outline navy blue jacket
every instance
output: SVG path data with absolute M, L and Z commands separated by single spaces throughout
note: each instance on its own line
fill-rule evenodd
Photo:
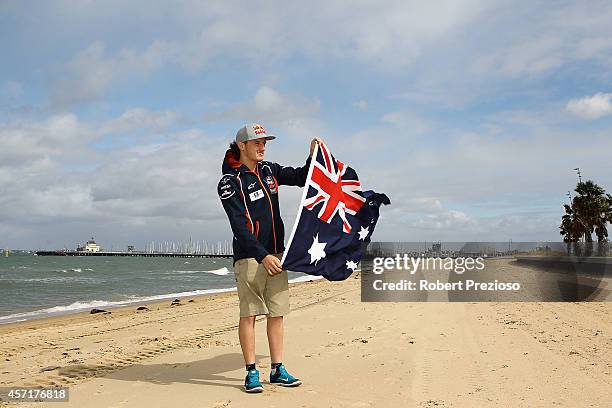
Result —
M 254 172 L 236 160 L 228 149 L 223 162 L 222 171 L 223 175 L 218 185 L 218 193 L 224 209 L 228 216 L 233 234 L 233 252 L 234 264 L 238 259 L 249 258 L 254 258 L 260 263 L 267 254 L 275 254 L 284 251 L 284 226 L 280 213 L 278 195 L 279 185 L 304 186 L 310 163 L 310 157 L 306 162 L 305 166 L 297 168 L 285 167 L 275 163 L 264 161 L 258 162 Z

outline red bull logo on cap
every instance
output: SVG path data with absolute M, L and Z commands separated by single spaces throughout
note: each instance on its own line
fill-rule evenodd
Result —
M 253 128 L 255 135 L 261 135 L 261 134 L 265 135 L 266 133 L 265 129 L 262 125 L 258 124 L 254 124 L 253 127 Z

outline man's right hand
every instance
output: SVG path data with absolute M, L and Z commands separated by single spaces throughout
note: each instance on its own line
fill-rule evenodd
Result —
M 279 259 L 275 256 L 271 255 L 267 255 L 262 261 L 262 264 L 265 268 L 270 276 L 273 276 L 281 273 L 282 271 L 282 267 Z
M 312 157 L 316 144 L 320 143 L 324 143 L 322 139 L 318 137 L 314 137 L 311 141 L 310 148 L 310 152 L 309 157 Z

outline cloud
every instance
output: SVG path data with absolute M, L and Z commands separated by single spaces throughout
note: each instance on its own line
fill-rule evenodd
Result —
M 410 77 L 410 85 L 415 85 L 418 100 L 422 89 L 429 97 L 439 95 L 448 103 L 456 92 L 466 97 L 492 88 L 482 84 L 484 78 L 500 76 L 515 78 L 545 75 L 579 62 L 590 61 L 610 67 L 612 62 L 608 52 L 612 47 L 610 20 L 612 11 L 584 3 L 566 4 L 553 8 L 537 3 L 521 9 L 496 1 L 473 0 L 461 2 L 442 0 L 425 4 L 421 2 L 381 2 L 374 4 L 361 2 L 347 9 L 341 1 L 320 1 L 287 8 L 258 4 L 186 1 L 171 6 L 162 4 L 152 7 L 141 1 L 108 4 L 88 3 L 76 7 L 68 2 L 54 2 L 39 11 L 46 19 L 32 18 L 28 6 L 12 7 L 10 11 L 20 25 L 15 40 L 37 40 L 43 44 L 71 42 L 64 49 L 78 51 L 68 55 L 58 54 L 59 61 L 51 75 L 51 106 L 63 110 L 106 97 L 131 80 L 140 80 L 162 69 L 189 76 L 234 66 L 250 72 L 285 78 L 299 66 L 310 67 L 310 61 L 322 61 L 330 66 L 347 64 L 358 70 L 364 68 L 399 79 Z
M 40 221 L 47 222 L 51 221 L 55 223 L 63 221 L 79 219 L 99 220 L 100 218 L 93 207 L 89 190 L 87 185 L 67 183 L 66 184 L 56 183 L 57 184 L 39 188 L 23 188 L 19 195 L 11 195 L 7 202 L 3 202 L 2 206 L 10 207 L 10 215 L 17 218 L 24 219 L 30 218 L 29 222 L 35 222 Z
M 109 134 L 132 132 L 143 130 L 157 132 L 167 129 L 178 122 L 179 118 L 176 113 L 168 111 L 156 112 L 141 108 L 130 108 L 118 117 L 97 123 L 88 123 L 81 121 L 73 114 L 57 114 L 40 121 L 20 120 L 13 123 L 0 124 L 0 167 L 7 167 L 14 170 L 52 163 L 68 167 L 82 163 L 87 163 L 95 152 L 88 147 L 89 143 Z
M 386 220 L 393 220 L 394 227 L 401 225 L 405 233 L 406 229 L 413 230 L 436 230 L 433 232 L 439 234 L 441 229 L 450 232 L 455 232 L 468 233 L 478 226 L 478 222 L 470 217 L 463 211 L 444 208 L 441 197 L 429 196 L 418 190 L 407 192 L 400 190 L 384 190 L 391 198 L 392 205 L 381 209 L 381 212 Z
M 567 103 L 566 108 L 568 111 L 581 118 L 589 120 L 597 119 L 604 116 L 612 114 L 612 93 L 598 93 L 594 95 L 571 100 Z
M 91 159 L 85 146 L 98 136 L 91 125 L 78 120 L 74 114 L 54 115 L 43 121 L 21 121 L 0 126 L 0 180 L 3 192 L 0 196 L 0 222 L 9 223 L 19 222 L 22 226 L 27 227 L 40 222 L 53 223 L 64 220 L 93 217 L 93 213 L 89 198 L 89 190 L 86 183 L 87 177 L 83 179 L 71 170 Z
M 53 219 L 89 220 L 93 222 L 110 217 L 149 216 L 208 217 L 202 206 L 207 201 L 211 191 L 215 192 L 222 151 L 215 157 L 212 149 L 204 145 L 210 141 L 201 132 L 190 130 L 169 135 L 166 141 L 144 142 L 131 148 L 97 150 L 90 142 L 109 132 L 133 132 L 139 129 L 163 128 L 174 122 L 175 114 L 168 112 L 157 113 L 134 107 L 118 117 L 99 124 L 83 123 L 71 114 L 53 116 L 43 122 L 22 122 L 0 127 L 0 179 L 4 191 L 0 199 L 0 212 L 4 219 L 19 219 L 26 223 Z
M 37 160 L 43 160 L 52 155 L 60 155 L 66 150 L 95 139 L 94 132 L 86 125 L 82 123 L 72 113 L 63 115 L 55 115 L 42 122 L 18 122 L 14 124 L 0 125 L 0 166 L 9 166 L 16 168 L 28 165 Z
M 134 130 L 148 130 L 157 132 L 168 128 L 175 124 L 180 119 L 177 113 L 169 111 L 155 112 L 142 108 L 129 108 L 121 116 L 104 123 L 100 130 L 102 134 L 124 133 Z
M 99 151 L 90 143 L 103 133 L 91 129 L 126 130 L 128 135 L 141 128 L 164 126 L 172 122 L 173 115 L 167 120 L 155 121 L 156 113 L 140 108 L 134 108 L 117 117 L 98 124 L 79 121 L 74 115 L 56 115 L 42 122 L 22 122 L 0 127 L 0 182 L 2 186 L 0 197 L 0 230 L 16 231 L 9 236 L 14 246 L 56 248 L 88 237 L 92 234 L 105 237 L 108 243 L 126 242 L 140 245 L 147 240 L 167 239 L 191 234 L 195 237 L 215 239 L 229 235 L 229 228 L 224 222 L 224 214 L 215 191 L 221 174 L 220 167 L 224 146 L 198 129 L 177 130 L 154 141 L 143 140 L 139 145 Z M 168 112 L 161 112 L 162 119 Z
M 130 48 L 125 48 L 110 56 L 106 55 L 106 47 L 104 43 L 98 41 L 93 43 L 77 54 L 63 68 L 58 79 L 53 83 L 51 91 L 51 105 L 62 109 L 71 108 L 77 105 L 97 99 L 106 95 L 117 82 L 128 80 L 138 74 L 144 75 L 164 65 L 174 54 L 172 45 L 161 41 L 154 41 L 145 49 L 141 51 Z
M 368 107 L 368 105 L 367 101 L 363 100 L 361 100 L 354 102 L 353 105 L 351 105 L 359 111 L 363 112 L 367 111 Z
M 379 239 L 465 239 L 468 233 L 481 240 L 492 237 L 530 239 L 558 239 L 557 223 L 562 215 L 561 203 L 565 200 L 564 193 L 576 184 L 574 166 L 589 167 L 589 176 L 608 190 L 612 187 L 612 164 L 606 157 L 612 146 L 607 129 L 589 131 L 588 141 L 583 138 L 577 138 L 575 129 L 569 128 L 558 111 L 536 111 L 529 115 L 522 109 L 479 118 L 483 123 L 468 131 L 461 125 L 454 127 L 452 123 L 438 123 L 432 138 L 405 139 L 397 136 L 393 128 L 379 126 L 361 130 L 345 138 L 349 142 L 341 146 L 343 153 L 334 150 L 335 155 L 355 168 L 365 189 L 372 189 L 389 195 L 392 205 L 381 210 L 385 220 L 377 231 Z M 528 220 L 538 227 L 521 228 L 520 223 Z M 495 130 L 484 126 L 491 120 L 496 124 Z M 433 229 L 449 227 L 443 234 Z M 529 215 L 514 213 L 528 211 L 537 212 Z M 371 135 L 361 139 L 362 134 Z
M 216 190 L 220 172 L 221 155 L 217 155 L 201 143 L 184 142 L 160 145 L 149 151 L 144 151 L 140 146 L 135 149 L 114 153 L 113 161 L 105 164 L 96 171 L 97 176 L 91 183 L 93 201 L 99 210 L 107 214 L 120 214 L 124 217 L 154 217 L 185 218 L 195 220 L 211 218 L 211 209 L 217 209 L 213 213 L 217 217 L 223 214 L 219 211 Z
M 391 124 L 396 127 L 402 129 L 405 133 L 420 134 L 428 132 L 433 127 L 433 123 L 430 121 L 410 112 L 391 112 L 384 115 L 381 119 L 382 122 Z
M 226 143 L 197 128 L 191 128 L 173 111 L 154 111 L 140 107 L 124 110 L 120 115 L 103 120 L 81 121 L 73 114 L 59 114 L 42 121 L 21 121 L 0 127 L 0 177 L 3 193 L 0 197 L 0 230 L 22 231 L 24 235 L 19 237 L 26 247 L 41 246 L 55 248 L 95 235 L 96 239 L 113 243 L 125 242 L 140 244 L 148 240 L 170 239 L 188 234 L 201 239 L 229 238 L 231 233 L 216 193 L 218 182 L 221 176 L 220 166 Z M 298 166 L 305 161 L 309 142 L 304 139 L 302 148 L 296 148 L 295 140 L 305 138 L 304 132 L 314 132 L 318 123 L 306 115 L 313 110 L 298 105 L 302 98 L 283 95 L 269 88 L 261 88 L 246 105 L 258 111 L 267 113 L 282 108 L 287 109 L 281 118 L 288 118 L 286 114 L 299 114 L 305 117 L 283 122 L 284 127 L 277 128 L 283 135 L 269 152 L 271 159 Z M 300 190 L 292 189 L 283 194 L 283 211 L 289 217 L 295 213 L 300 197 Z M 91 143 L 113 133 L 121 133 L 123 138 L 139 142 L 98 149 L 99 143 Z M 137 137 L 142 129 L 159 133 L 154 139 Z M 285 218 L 287 226 L 291 227 L 292 218 Z
M 473 56 L 470 71 L 485 76 L 496 76 L 533 79 L 574 67 L 586 61 L 591 61 L 588 65 L 581 66 L 586 73 L 596 66 L 611 67 L 612 61 L 608 56 L 612 45 L 610 37 L 612 30 L 608 20 L 612 17 L 612 10 L 605 8 L 598 8 L 586 3 L 569 2 L 550 9 L 545 3 L 534 3 L 531 7 L 521 10 L 509 9 L 510 5 L 498 5 L 495 11 L 479 30 L 494 33 L 482 51 Z
M 270 87 L 266 86 L 262 86 L 256 92 L 251 101 L 234 106 L 220 113 L 210 112 L 205 113 L 204 118 L 209 121 L 230 120 L 238 120 L 247 123 L 263 118 L 268 122 L 283 122 L 287 123 L 302 118 L 310 116 L 319 111 L 321 102 L 317 99 L 312 100 L 299 96 L 284 95 Z
M 460 230 L 464 233 L 470 233 L 469 229 L 478 224 L 463 212 L 454 210 L 449 210 L 442 213 L 433 215 L 428 215 L 418 221 L 414 226 L 418 228 L 438 230 L 453 230 L 457 231 Z
M 182 68 L 189 73 L 197 73 L 209 66 L 222 66 L 227 63 L 254 68 L 262 66 L 279 68 L 287 64 L 295 55 L 330 61 L 357 61 L 368 65 L 372 64 L 380 70 L 397 70 L 412 64 L 424 50 L 475 20 L 489 7 L 487 2 L 479 0 L 464 1 L 461 5 L 449 0 L 444 0 L 434 4 L 391 2 L 373 5 L 363 4 L 348 8 L 341 2 L 322 1 L 317 4 L 299 5 L 289 8 L 279 8 L 272 5 L 232 3 L 210 5 L 190 0 L 174 7 L 159 6 L 158 12 L 142 13 L 143 5 L 119 6 L 114 10 L 109 7 L 94 4 L 76 9 L 61 5 L 67 10 L 48 10 L 57 25 L 62 25 L 64 32 L 72 32 L 91 40 L 85 47 L 59 68 L 59 74 L 53 79 L 51 100 L 52 106 L 65 109 L 103 97 L 119 84 L 171 65 Z M 159 25 L 159 15 L 164 15 L 171 26 L 161 29 L 156 39 L 116 49 L 109 46 L 118 42 L 111 34 L 106 41 L 84 34 L 78 19 L 89 9 L 90 32 L 104 31 L 111 20 L 114 25 L 132 27 L 131 32 L 149 32 L 151 25 Z M 50 27 L 28 27 L 29 20 L 24 17 L 24 29 L 49 30 L 49 36 L 58 36 Z M 74 19 L 61 20 L 62 15 L 76 15 Z M 131 18 L 136 13 L 139 19 Z
M 561 38 L 554 36 L 549 37 L 531 38 L 522 42 L 513 44 L 506 48 L 485 56 L 478 58 L 472 65 L 472 70 L 477 73 L 485 73 L 490 72 L 500 74 L 504 76 L 516 77 L 525 75 L 532 76 L 543 74 L 562 66 L 569 61 L 566 50 L 567 44 L 563 42 Z
M 339 159 L 355 166 L 365 187 L 388 193 L 393 204 L 383 209 L 383 217 L 395 215 L 377 227 L 377 236 L 386 239 L 461 237 L 470 231 L 482 238 L 503 233 L 514 237 L 523 232 L 557 235 L 555 224 L 565 192 L 575 184 L 572 168 L 577 167 L 609 189 L 612 168 L 606 155 L 612 148 L 605 119 L 595 125 L 570 119 L 572 115 L 592 120 L 610 113 L 610 94 L 602 93 L 568 101 L 584 83 L 604 89 L 612 77 L 612 8 L 570 1 L 553 7 L 538 1 L 524 8 L 497 1 L 369 2 L 358 2 L 348 9 L 342 1 L 318 1 L 282 8 L 274 4 L 185 1 L 153 7 L 141 0 L 130 2 L 48 2 L 34 10 L 25 3 L 3 8 L 18 24 L 4 42 L 6 82 L 0 83 L 0 101 L 8 119 L 0 123 L 0 231 L 9 231 L 8 222 L 21 234 L 55 236 L 57 230 L 91 234 L 93 229 L 108 231 L 110 237 L 123 234 L 158 239 L 191 231 L 212 236 L 229 236 L 228 227 L 214 192 L 221 158 L 228 141 L 210 135 L 230 135 L 244 122 L 258 120 L 280 137 L 268 146 L 267 158 L 288 165 L 303 164 L 311 136 L 322 135 Z M 287 188 L 282 196 L 283 214 L 294 214 L 300 190 Z M 195 115 L 206 120 L 198 130 L 188 120 Z M 526 215 L 514 213 L 535 208 L 541 212 Z
M 107 240 L 115 242 L 116 235 L 133 242 L 184 235 L 187 231 L 195 237 L 226 237 L 229 230 L 216 194 L 220 162 L 226 144 L 198 129 L 171 130 L 163 138 L 124 148 L 96 152 L 89 142 L 99 136 L 90 129 L 126 129 L 128 136 L 137 129 L 158 126 L 157 115 L 165 117 L 167 113 L 131 108 L 118 116 L 96 124 L 79 121 L 74 115 L 56 115 L 46 121 L 8 125 L 0 130 L 0 139 L 13 149 L 22 141 L 28 142 L 23 148 L 36 154 L 0 168 L 0 179 L 5 193 L 0 199 L 0 229 L 17 219 L 21 230 L 35 230 L 37 235 L 54 237 L 60 222 L 71 242 L 101 231 L 109 234 Z M 558 157 L 572 157 L 572 163 L 601 163 L 611 146 L 606 132 L 593 134 L 588 145 L 574 138 L 571 133 L 530 121 L 533 132 L 521 137 L 493 137 L 486 133 L 469 133 L 459 129 L 439 129 L 449 135 L 444 146 L 414 144 L 398 149 L 396 131 L 392 125 L 360 130 L 356 135 L 369 135 L 359 143 L 355 137 L 327 129 L 327 138 L 338 158 L 355 167 L 365 188 L 387 193 L 393 204 L 382 209 L 382 220 L 377 228 L 377 239 L 389 240 L 450 239 L 534 239 L 538 237 L 557 238 L 556 215 L 551 216 L 551 196 L 560 217 L 561 209 L 554 195 L 566 191 L 574 181 L 570 166 L 559 162 Z M 269 159 L 289 165 L 302 164 L 308 144 L 304 139 L 304 152 L 293 142 L 284 144 L 279 140 L 269 151 Z M 291 228 L 299 196 L 299 189 L 285 189 L 282 198 L 285 227 Z M 253 97 L 250 106 L 269 107 L 278 106 L 279 92 Z M 594 179 L 606 186 L 612 169 L 601 164 L 590 168 Z M 520 110 L 516 115 L 509 111 L 499 123 L 502 128 L 512 127 L 512 120 L 525 123 Z M 519 208 L 543 208 L 539 214 L 515 214 Z M 89 160 L 93 167 L 74 171 L 70 165 Z M 314 132 L 317 122 L 305 117 L 308 132 Z M 289 138 L 307 136 L 287 126 Z M 520 223 L 531 223 L 536 227 L 522 228 Z M 386 146 L 373 156 L 378 146 Z M 173 121 L 161 121 L 163 127 Z

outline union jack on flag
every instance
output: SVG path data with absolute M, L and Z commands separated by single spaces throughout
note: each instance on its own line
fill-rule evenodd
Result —
M 343 280 L 356 270 L 369 242 L 378 218 L 380 205 L 390 203 L 387 196 L 370 191 L 363 191 L 355 170 L 344 163 L 335 159 L 326 145 L 319 142 L 313 154 L 297 218 L 281 262 L 284 269 L 322 276 L 330 280 Z
M 317 190 L 317 194 L 306 199 L 303 206 L 309 210 L 319 207 L 318 218 L 329 224 L 337 214 L 341 219 L 343 232 L 351 233 L 351 225 L 347 219 L 346 214 L 355 215 L 366 201 L 359 193 L 361 189 L 361 185 L 354 170 L 332 156 L 325 144 L 320 143 L 319 148 L 323 162 L 316 160 L 312 161 L 313 166 L 311 176 L 306 184 Z

